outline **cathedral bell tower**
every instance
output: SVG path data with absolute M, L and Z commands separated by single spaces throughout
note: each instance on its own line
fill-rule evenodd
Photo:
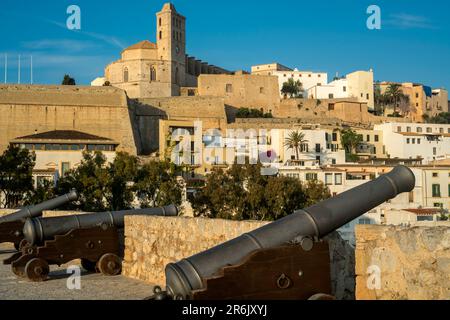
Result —
M 156 32 L 157 41 L 158 59 L 163 62 L 162 70 L 160 72 L 160 81 L 165 82 L 170 84 L 172 97 L 180 95 L 180 87 L 185 85 L 186 56 L 185 17 L 177 13 L 174 5 L 170 3 L 165 3 L 161 11 L 156 14 L 157 20 L 157 34 Z

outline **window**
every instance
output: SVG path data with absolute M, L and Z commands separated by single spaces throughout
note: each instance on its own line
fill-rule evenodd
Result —
M 436 172 L 433 172 L 432 175 L 432 177 L 436 178 L 440 175 Z
M 364 95 L 362 94 L 364 93 L 361 93 L 361 97 L 362 99 Z
M 336 163 L 336 159 L 330 159 L 332 160 L 332 164 L 335 165 Z
M 410 139 L 408 137 L 406 140 L 407 145 L 408 144 L 410 144 Z
M 436 155 L 437 154 L 437 150 L 436 147 L 433 147 L 433 155 Z
M 435 203 L 432 205 L 436 208 L 443 208 L 443 204 L 441 203 Z
M 379 142 L 379 137 L 380 136 L 376 135 L 374 137 L 375 142 Z
M 421 144 L 421 139 L 417 139 L 417 144 Z
M 368 135 L 366 136 L 367 140 L 365 141 L 370 142 L 370 135 Z
M 397 132 L 401 132 L 401 126 L 398 126 L 397 128 Z
M 427 133 L 432 133 L 432 128 L 431 127 L 427 127 L 426 130 Z
M 409 203 L 413 203 L 414 201 L 414 191 L 410 191 L 412 192 L 409 192 L 408 197 Z
M 368 101 L 370 97 L 369 94 L 366 94 L 366 98 Z
M 442 128 L 440 128 L 439 131 L 442 135 L 444 133 L 444 129 Z
M 416 128 L 417 133 L 422 133 L 422 127 L 417 127 L 417 130 Z
M 334 94 L 331 93 L 328 95 L 329 99 L 333 99 L 334 98 Z
M 316 153 L 320 153 L 321 151 L 321 145 L 320 144 L 316 144 L 315 147 L 315 151 Z
M 232 93 L 232 84 L 226 84 L 226 92 L 228 93 Z
M 306 173 L 306 180 L 308 181 L 317 180 L 317 173 Z
M 407 132 L 411 132 L 411 127 L 407 126 L 409 127 L 406 127 Z
M 163 25 L 162 24 L 162 20 L 163 19 L 159 18 L 159 26 Z
M 159 38 L 161 41 L 162 37 L 162 31 L 160 31 L 159 34 Z M 161 60 L 162 60 L 162 59 L 161 58 Z
M 369 225 L 371 224 L 371 220 L 367 218 L 361 218 L 359 219 L 358 220 L 358 224 Z
M 329 104 L 328 105 L 328 109 L 329 111 L 333 111 L 335 108 L 335 104 L 331 103 Z
M 128 82 L 129 78 L 128 68 L 125 67 L 123 73 L 123 82 Z
M 440 189 L 440 185 L 438 184 L 433 184 L 432 187 L 432 197 L 441 197 Z
M 308 152 L 309 148 L 307 143 L 304 143 L 300 145 L 300 151 L 303 152 Z
M 331 173 L 326 173 L 325 176 L 325 184 L 328 185 L 332 185 L 333 181 L 333 174 Z
M 412 140 L 412 144 L 415 144 L 416 140 L 414 137 Z
M 70 169 L 70 163 L 68 162 L 62 162 L 61 169 L 61 175 L 64 176 Z
M 342 185 L 342 175 L 341 173 L 337 173 L 336 175 L 335 173 L 335 184 L 338 185 Z
M 418 215 L 417 217 L 417 221 L 433 221 L 433 216 L 425 216 L 421 215 L 423 216 Z
M 343 92 L 346 92 L 347 90 L 346 86 L 343 86 Z
M 156 81 L 156 69 L 153 65 L 150 69 L 150 81 Z
M 264 94 L 264 87 L 260 87 L 260 94 Z
M 416 94 L 416 98 L 419 98 L 419 94 L 417 92 Z

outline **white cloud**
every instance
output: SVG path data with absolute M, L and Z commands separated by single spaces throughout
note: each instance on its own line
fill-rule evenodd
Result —
M 402 29 L 437 29 L 437 27 L 431 23 L 431 21 L 427 18 L 422 16 L 409 14 L 405 13 L 398 13 L 396 14 L 391 14 L 388 19 L 384 21 L 384 24 L 396 27 Z
M 78 52 L 93 48 L 98 47 L 94 42 L 90 41 L 86 41 L 66 39 L 40 39 L 42 40 L 30 41 L 22 42 L 22 46 L 26 49 L 37 50 L 53 50 L 73 52 Z

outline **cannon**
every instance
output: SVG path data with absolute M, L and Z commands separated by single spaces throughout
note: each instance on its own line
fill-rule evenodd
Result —
M 160 287 L 155 287 L 154 294 L 150 299 L 162 300 L 167 299 L 219 300 L 226 299 L 331 299 L 330 262 L 328 246 L 321 238 L 399 194 L 413 190 L 415 183 L 415 177 L 411 170 L 404 166 L 397 166 L 390 172 L 376 179 L 302 210 L 297 211 L 290 215 L 205 251 L 166 266 L 166 291 L 162 291 Z M 296 238 L 301 245 L 285 245 Z
M 33 206 L 26 207 L 14 213 L 1 217 L 0 218 L 0 243 L 7 242 L 15 243 L 13 244 L 18 250 L 25 244 L 22 231 L 23 230 L 24 222 L 27 218 L 32 218 L 40 216 L 44 210 L 51 210 L 72 201 L 76 200 L 79 197 L 74 189 L 68 193 L 58 197 Z
M 178 209 L 173 205 L 164 207 L 128 210 L 46 218 L 33 218 L 26 221 L 22 231 L 27 243 L 20 251 L 3 262 L 11 265 L 13 273 L 20 277 L 26 277 L 32 281 L 43 281 L 47 279 L 50 270 L 49 265 L 60 265 L 76 259 L 81 259 L 81 266 L 88 271 L 101 273 L 105 275 L 118 275 L 121 271 L 121 260 L 122 250 L 119 235 L 124 226 L 124 217 L 128 215 L 143 215 L 174 216 L 178 215 Z

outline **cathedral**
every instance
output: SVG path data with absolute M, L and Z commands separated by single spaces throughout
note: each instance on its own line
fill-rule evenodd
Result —
M 166 2 L 160 12 L 156 13 L 156 43 L 145 40 L 131 46 L 123 50 L 120 59 L 106 66 L 104 78 L 97 79 L 91 84 L 96 85 L 107 84 L 125 90 L 129 98 L 146 98 L 179 96 L 183 88 L 189 88 L 184 92 L 193 92 L 197 86 L 197 79 L 200 74 L 231 74 L 227 70 L 214 66 L 191 57 L 186 54 L 186 18 L 177 12 L 174 5 Z

